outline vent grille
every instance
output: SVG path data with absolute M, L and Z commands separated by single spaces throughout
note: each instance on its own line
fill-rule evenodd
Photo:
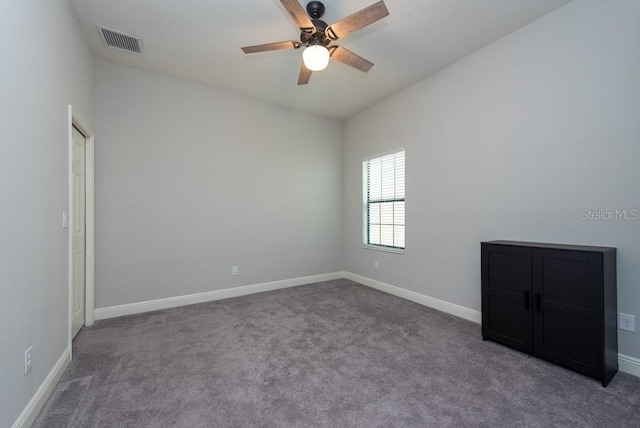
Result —
M 104 27 L 98 26 L 102 38 L 106 46 L 112 48 L 142 56 L 142 39 L 138 37 L 134 36 L 115 30 Z

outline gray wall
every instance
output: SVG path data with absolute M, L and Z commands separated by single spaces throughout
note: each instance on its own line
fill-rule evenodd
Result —
M 68 208 L 68 103 L 86 121 L 91 119 L 92 56 L 73 13 L 66 0 L 2 1 L 0 5 L 0 48 L 3 64 L 0 68 L 0 387 L 0 427 L 11 426 L 49 373 L 68 345 L 68 277 L 67 273 L 68 231 L 61 228 L 62 212 Z M 24 350 L 33 345 L 33 369 L 26 377 L 23 373 Z
M 342 271 L 342 123 L 168 77 L 96 59 L 95 65 L 96 203 L 96 304 L 98 308 L 338 271 Z M 231 277 L 231 265 L 239 265 L 240 275 Z
M 640 50 L 638 46 L 640 22 L 640 2 L 627 0 L 607 1 L 575 1 L 453 65 L 345 122 L 345 270 L 469 308 L 480 310 L 480 240 L 506 239 L 614 246 L 618 248 L 618 310 L 640 316 L 640 220 L 582 221 L 582 209 L 640 209 Z M 406 147 L 407 224 L 406 255 L 398 255 L 361 249 L 361 158 L 402 146 Z M 640 358 L 640 341 L 637 334 L 620 331 L 620 353 Z M 372 269 L 375 259 L 380 260 L 380 270 Z

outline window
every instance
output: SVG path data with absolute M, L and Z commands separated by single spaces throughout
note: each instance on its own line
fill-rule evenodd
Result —
M 364 233 L 363 246 L 368 248 L 398 252 L 403 252 L 405 245 L 405 152 L 403 148 L 402 150 L 376 157 L 363 161 L 363 203 Z

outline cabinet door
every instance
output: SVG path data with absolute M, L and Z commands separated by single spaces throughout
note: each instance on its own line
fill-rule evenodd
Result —
M 532 353 L 531 276 L 531 248 L 504 245 L 483 243 L 481 255 L 482 261 L 482 328 L 483 338 L 496 341 L 528 353 Z
M 555 363 L 598 378 L 602 377 L 602 292 L 602 254 L 567 250 L 533 249 L 534 331 L 534 354 Z

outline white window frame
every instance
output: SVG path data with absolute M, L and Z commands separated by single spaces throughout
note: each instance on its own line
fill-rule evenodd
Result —
M 369 224 L 368 207 L 371 202 L 368 195 L 369 177 L 367 171 L 367 165 L 370 161 L 397 153 L 404 152 L 406 165 L 406 151 L 404 148 L 400 148 L 394 150 L 378 154 L 362 159 L 362 192 L 363 196 L 362 203 L 362 248 L 379 251 L 388 252 L 399 254 L 404 254 L 406 246 L 406 230 L 405 228 L 404 239 L 405 243 L 404 247 L 396 247 L 369 243 Z M 404 194 L 401 198 L 394 197 L 393 200 L 401 200 L 406 203 Z M 406 178 L 406 166 L 405 167 L 404 175 L 403 179 Z M 394 172 L 394 180 L 396 178 Z

